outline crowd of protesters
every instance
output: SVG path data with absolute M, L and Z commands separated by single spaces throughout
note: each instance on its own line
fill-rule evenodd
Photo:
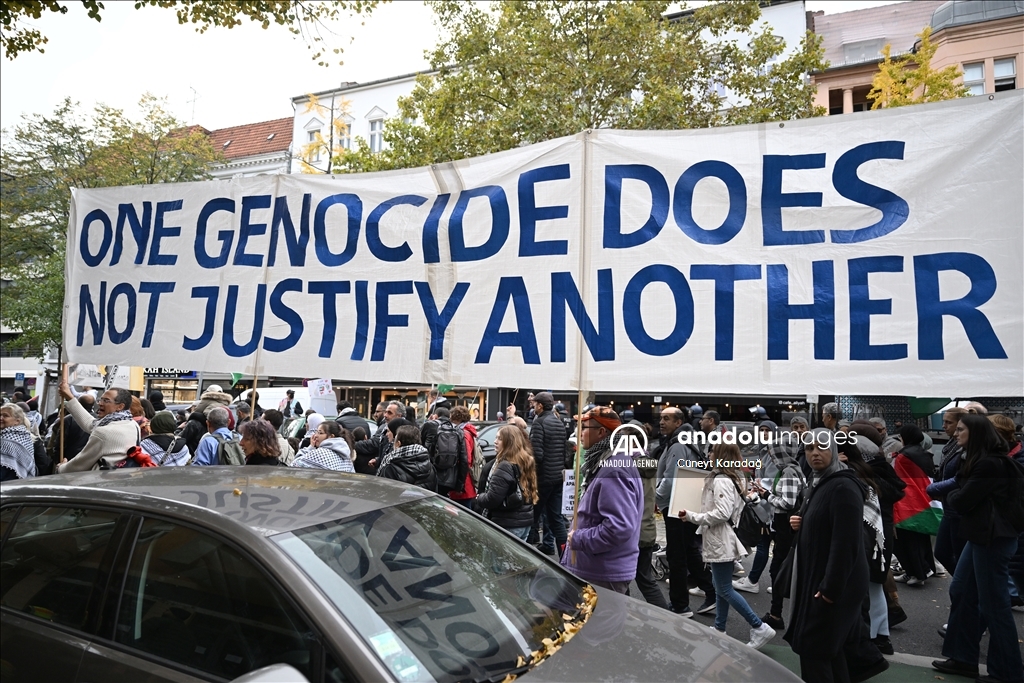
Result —
M 548 391 L 530 395 L 526 419 L 511 405 L 494 441 L 495 458 L 483 463 L 470 411 L 432 392 L 424 423 L 398 401 L 378 403 L 372 415 L 378 429 L 368 435 L 367 423 L 348 402 L 340 401 L 336 420 L 305 410 L 289 395 L 276 410 L 236 403 L 216 385 L 204 392 L 188 416 L 168 412 L 159 393 L 142 400 L 116 387 L 98 397 L 59 385 L 67 416 L 48 427 L 36 411 L 18 402 L 5 403 L 0 411 L 4 481 L 52 473 L 141 466 L 203 466 L 229 464 L 320 469 L 392 479 L 436 492 L 482 514 L 514 536 L 559 559 L 563 566 L 589 583 L 625 594 L 633 581 L 649 603 L 690 618 L 690 597 L 704 598 L 695 612 L 715 615 L 714 628 L 724 633 L 731 609 L 750 626 L 749 645 L 759 649 L 780 633 L 800 658 L 801 676 L 807 681 L 863 681 L 885 670 L 894 648 L 889 627 L 908 619 L 899 601 L 899 586 L 920 587 L 946 568 L 951 571 L 949 620 L 941 631 L 943 658 L 931 664 L 940 672 L 1005 683 L 1020 682 L 1024 668 L 1012 607 L 1024 606 L 1024 458 L 1015 421 L 975 403 L 945 410 L 942 424 L 948 440 L 936 465 L 930 440 L 916 424 L 902 425 L 891 435 L 883 419 L 845 421 L 837 404 L 823 405 L 820 428 L 811 430 L 805 417 L 794 417 L 784 432 L 763 413 L 754 414 L 761 436 L 756 469 L 744 468 L 738 446 L 694 437 L 723 430 L 718 412 L 667 406 L 661 411 L 658 433 L 647 451 L 619 447 L 612 436 L 623 423 L 645 428 L 630 412 L 590 404 L 574 420 Z M 703 478 L 699 506 L 671 510 L 683 462 L 695 465 Z M 654 519 L 658 511 L 664 518 L 669 583 L 667 598 L 650 571 L 657 546 Z M 562 471 L 574 467 L 579 469 L 579 500 L 570 526 L 561 512 Z M 766 571 L 771 608 L 759 618 L 740 593 L 758 593 Z M 306 432 L 302 439 L 281 436 L 284 422 L 302 415 Z M 761 521 L 756 539 L 739 540 L 749 508 Z M 979 677 L 980 644 L 988 631 L 987 676 Z M 736 579 L 742 558 L 754 554 L 750 574 Z M 53 442 L 60 431 L 64 461 L 55 465 Z M 788 625 L 782 613 L 790 601 Z

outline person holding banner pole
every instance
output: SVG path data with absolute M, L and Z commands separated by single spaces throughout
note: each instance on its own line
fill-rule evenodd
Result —
M 644 455 L 640 450 L 630 453 L 617 453 L 611 442 L 611 433 L 622 423 L 619 417 L 610 407 L 596 406 L 582 416 L 582 444 L 587 450 L 586 459 L 581 468 L 581 497 L 578 503 L 574 526 L 567 538 L 566 548 L 560 563 L 572 573 L 595 585 L 627 595 L 629 584 L 635 578 L 640 537 L 640 528 L 644 507 L 643 491 L 635 459 Z

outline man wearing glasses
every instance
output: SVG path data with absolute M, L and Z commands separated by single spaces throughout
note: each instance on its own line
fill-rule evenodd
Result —
M 58 473 L 84 471 L 100 468 L 101 460 L 111 467 L 125 459 L 129 449 L 139 444 L 141 435 L 138 424 L 133 420 L 129 409 L 132 397 L 131 393 L 125 389 L 111 388 L 98 399 L 98 418 L 94 419 L 74 397 L 67 382 L 63 381 L 59 386 L 59 393 L 65 401 L 65 406 L 81 429 L 89 434 L 89 439 L 79 454 L 58 466 Z

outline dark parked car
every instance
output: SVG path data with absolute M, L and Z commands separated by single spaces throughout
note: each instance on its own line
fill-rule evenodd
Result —
M 674 614 L 600 588 L 592 589 L 539 552 L 461 506 L 425 490 L 378 478 L 319 471 L 253 467 L 174 467 L 58 475 L 2 484 L 0 491 L 2 547 L 0 605 L 3 681 L 222 681 L 255 674 L 256 680 L 363 681 L 501 681 L 509 672 L 522 673 L 525 681 L 661 680 L 690 681 L 798 681 L 792 672 L 742 644 Z

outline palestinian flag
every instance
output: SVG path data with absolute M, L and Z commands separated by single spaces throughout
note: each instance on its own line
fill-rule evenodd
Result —
M 941 502 L 932 500 L 926 492 L 927 486 L 932 483 L 932 479 L 926 475 L 922 469 L 907 456 L 900 454 L 893 460 L 893 466 L 897 474 L 907 485 L 904 498 L 894 504 L 894 523 L 895 527 L 933 536 L 936 535 L 943 514 Z

